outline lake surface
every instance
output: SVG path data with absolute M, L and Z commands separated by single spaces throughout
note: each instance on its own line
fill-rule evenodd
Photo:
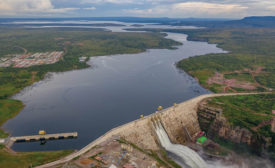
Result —
M 37 134 L 38 130 L 42 129 L 47 131 L 47 133 L 72 132 L 77 131 L 79 136 L 78 139 L 67 140 L 49 141 L 44 145 L 37 143 L 16 143 L 12 148 L 17 151 L 31 151 L 71 149 L 80 149 L 109 130 L 120 125 L 139 118 L 141 114 L 148 115 L 155 112 L 158 106 L 168 107 L 172 105 L 209 92 L 203 88 L 191 77 L 183 71 L 176 68 L 175 63 L 183 59 L 188 57 L 210 53 L 220 53 L 225 51 L 213 45 L 203 42 L 194 42 L 186 40 L 187 35 L 174 33 L 168 33 L 167 38 L 173 39 L 182 42 L 183 46 L 178 46 L 177 50 L 157 49 L 151 49 L 143 53 L 94 57 L 88 62 L 92 66 L 86 69 L 66 72 L 62 73 L 50 73 L 46 79 L 26 88 L 20 93 L 14 96 L 15 99 L 22 100 L 26 106 L 17 116 L 6 123 L 3 128 L 14 136 L 19 136 Z M 119 30 L 116 26 L 115 30 Z

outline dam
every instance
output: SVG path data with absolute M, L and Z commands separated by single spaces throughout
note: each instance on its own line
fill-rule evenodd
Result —
M 254 94 L 252 93 L 229 93 L 227 94 L 208 94 L 197 97 L 163 110 L 157 112 L 139 119 L 123 125 L 112 129 L 103 135 L 80 150 L 76 152 L 57 161 L 46 164 L 38 167 L 39 168 L 45 168 L 50 167 L 64 163 L 68 162 L 88 152 L 93 149 L 98 145 L 103 143 L 111 139 L 121 138 L 126 140 L 145 150 L 151 150 L 155 151 L 160 150 L 162 146 L 154 127 L 152 123 L 152 119 L 157 118 L 161 121 L 163 129 L 169 138 L 170 144 L 183 144 L 189 140 L 189 136 L 187 135 L 185 130 L 187 130 L 193 141 L 196 136 L 201 130 L 198 121 L 197 111 L 199 103 L 203 100 L 207 98 L 215 97 L 220 96 L 241 95 Z M 165 141 L 167 142 L 167 138 Z

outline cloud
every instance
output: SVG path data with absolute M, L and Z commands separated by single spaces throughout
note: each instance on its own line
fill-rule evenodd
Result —
M 9 16 L 15 16 L 19 17 L 24 16 L 42 16 L 46 15 L 59 16 L 64 16 L 68 17 L 73 16 L 91 16 L 91 12 L 94 16 L 130 16 L 157 17 L 210 17 L 215 18 L 219 17 L 238 18 L 254 15 L 275 15 L 275 0 L 0 0 L 0 17 Z M 92 12 L 92 11 L 96 10 L 96 12 Z
M 22 15 L 29 14 L 48 14 L 65 13 L 71 11 L 73 11 L 78 9 L 80 8 L 55 8 L 52 4 L 50 0 L 0 0 L 0 15 L 19 15 L 24 14 Z
M 96 7 L 91 7 L 87 8 L 83 8 L 81 9 L 88 10 L 96 10 Z
M 159 5 L 149 9 L 137 9 L 125 10 L 125 13 L 126 12 L 137 15 L 144 16 L 159 16 L 180 17 L 216 17 L 214 18 L 223 17 L 228 17 L 229 15 L 234 16 L 234 12 L 238 15 L 242 12 L 248 9 L 248 7 L 240 5 L 241 4 L 221 4 L 217 3 L 197 2 L 181 2 L 183 3 L 178 3 L 166 5 Z
M 241 11 L 247 9 L 247 7 L 239 5 L 240 4 L 221 4 L 215 3 L 197 2 L 188 2 L 184 3 L 179 3 L 172 5 L 172 8 L 177 11 L 190 11 L 201 13 L 206 13 L 215 15 L 224 13 Z
M 118 4 L 133 3 L 139 3 L 139 1 L 137 0 L 81 0 L 82 5 L 83 4 L 88 3 L 96 4 L 103 3 L 109 3 Z

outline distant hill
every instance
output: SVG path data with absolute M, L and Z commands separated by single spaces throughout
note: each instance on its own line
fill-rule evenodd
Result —
M 275 16 L 266 16 L 264 17 L 247 17 L 239 21 L 240 22 L 253 27 L 275 27 Z
M 253 16 L 251 17 L 247 17 L 240 20 L 229 19 L 213 18 L 169 18 L 165 17 L 159 18 L 154 18 L 132 17 L 89 17 L 67 18 L 0 18 L 0 23 L 15 22 L 22 21 L 20 22 L 29 21 L 51 21 L 55 22 L 62 21 L 79 21 L 77 20 L 86 21 L 118 21 L 122 22 L 143 23 L 155 23 L 173 25 L 197 26 L 201 27 L 218 28 L 250 28 L 254 27 L 261 28 L 275 28 L 275 16 Z
M 234 20 L 222 21 L 217 20 L 211 21 L 206 20 L 206 21 L 201 20 L 199 21 L 183 21 L 176 23 L 172 23 L 172 25 L 183 25 L 190 26 L 188 25 L 196 26 L 214 28 L 254 28 L 252 27 L 261 28 L 275 28 L 275 16 L 264 16 L 262 17 L 254 16 L 252 17 L 246 17 L 240 20 Z

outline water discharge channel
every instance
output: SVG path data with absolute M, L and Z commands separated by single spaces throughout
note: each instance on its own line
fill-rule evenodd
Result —
M 54 141 L 50 141 L 42 146 L 38 143 L 21 143 L 13 145 L 13 149 L 17 151 L 37 151 L 50 150 L 73 149 L 80 149 L 106 132 L 113 128 L 139 118 L 140 114 L 147 115 L 154 113 L 159 105 L 165 107 L 169 107 L 174 103 L 178 103 L 203 94 L 209 93 L 209 91 L 201 87 L 196 80 L 184 72 L 176 68 L 175 63 L 183 59 L 193 56 L 202 55 L 210 53 L 221 53 L 225 51 L 205 42 L 195 42 L 186 40 L 187 35 L 174 33 L 168 33 L 167 38 L 182 42 L 184 45 L 178 46 L 176 50 L 160 49 L 150 49 L 143 53 L 93 57 L 89 60 L 90 68 L 60 73 L 50 73 L 46 79 L 26 88 L 20 93 L 14 96 L 15 99 L 22 100 L 26 106 L 16 117 L 8 121 L 3 127 L 14 136 L 20 136 L 37 134 L 37 131 L 41 129 L 45 130 L 49 133 L 66 132 L 78 132 L 78 139 Z M 113 31 L 119 31 L 118 26 Z
M 155 130 L 159 140 L 162 146 L 163 147 L 169 152 L 170 152 L 175 155 L 179 158 L 183 160 L 184 164 L 186 164 L 186 166 L 188 166 L 192 168 L 207 168 L 207 165 L 205 161 L 194 151 L 188 147 L 178 144 L 172 144 L 169 138 L 160 121 L 158 121 L 153 125 L 155 126 Z

